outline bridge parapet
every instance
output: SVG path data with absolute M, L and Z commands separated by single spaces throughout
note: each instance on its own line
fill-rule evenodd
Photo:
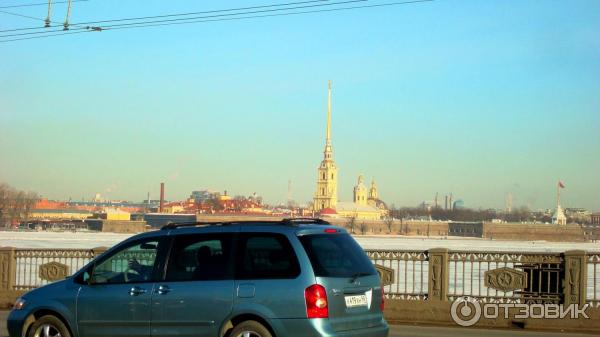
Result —
M 366 250 L 367 254 L 375 264 L 393 270 L 394 282 L 385 286 L 387 299 L 442 301 L 453 301 L 458 298 L 467 296 L 488 303 L 505 303 L 554 304 L 589 303 L 596 307 L 600 302 L 600 292 L 599 275 L 600 254 L 577 250 L 560 253 L 510 252 L 457 251 L 440 248 L 421 251 L 395 250 Z
M 432 302 L 451 302 L 460 297 L 468 296 L 484 303 L 532 303 L 579 304 L 588 303 L 595 307 L 600 307 L 600 253 L 577 250 L 560 253 L 542 253 L 507 251 L 503 252 L 485 251 L 464 251 L 439 248 L 426 250 L 365 250 L 368 256 L 378 268 L 384 282 L 387 299 Z M 89 249 L 22 249 L 2 247 L 0 251 L 0 307 L 14 300 L 18 294 L 67 276 L 81 268 L 92 259 L 105 251 L 104 247 Z

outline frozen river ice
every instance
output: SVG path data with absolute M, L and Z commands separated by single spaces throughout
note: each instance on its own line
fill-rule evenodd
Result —
M 568 250 L 579 249 L 588 251 L 600 252 L 600 242 L 594 243 L 549 242 L 541 241 L 509 241 L 489 240 L 473 238 L 437 238 L 394 236 L 357 236 L 356 239 L 364 249 L 377 249 L 424 250 L 432 248 L 447 248 L 453 250 L 494 251 L 539 252 L 563 252 Z M 74 248 L 89 249 L 97 247 L 109 247 L 131 236 L 131 234 L 124 234 L 89 232 L 22 232 L 0 231 L 0 246 L 6 246 L 18 248 L 32 248 L 36 249 L 53 248 Z
M 579 249 L 591 252 L 600 252 L 600 243 L 565 243 L 537 241 L 502 241 L 471 238 L 438 238 L 391 236 L 357 236 L 356 239 L 364 249 L 375 249 L 421 251 L 433 248 L 447 248 L 451 250 L 489 252 L 507 251 L 512 252 L 563 252 L 575 249 Z M 0 231 L 0 246 L 35 249 L 62 248 L 90 249 L 98 247 L 110 247 L 128 238 L 131 234 L 100 233 L 92 232 L 22 232 Z M 427 262 L 419 263 L 401 261 L 391 262 L 389 266 L 397 272 L 397 280 L 388 287 L 388 292 L 422 293 L 427 291 Z M 483 286 L 482 277 L 484 270 L 513 265 L 500 265 L 496 263 L 479 265 L 476 269 L 470 265 L 465 266 L 458 263 L 451 263 L 449 267 L 450 274 L 463 275 L 457 279 L 450 277 L 450 292 L 455 293 L 468 289 L 470 293 L 478 295 L 485 294 L 488 290 Z M 18 268 L 18 284 L 45 284 L 32 272 L 41 261 L 30 259 L 21 261 Z M 588 298 L 596 291 L 596 298 L 600 298 L 600 287 L 594 287 L 594 280 L 600 279 L 600 270 L 588 270 Z M 464 279 L 464 273 L 471 275 L 472 270 L 475 278 Z M 83 266 L 84 261 L 78 261 L 75 270 Z M 416 278 L 412 279 L 413 274 Z

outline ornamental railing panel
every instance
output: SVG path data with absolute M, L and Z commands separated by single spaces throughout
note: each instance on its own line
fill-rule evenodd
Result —
M 484 302 L 515 303 L 587 303 L 600 308 L 600 253 L 595 252 L 571 251 L 559 253 L 501 252 L 467 251 L 450 251 L 446 249 L 424 250 L 366 250 L 367 255 L 375 265 L 384 286 L 386 298 L 406 300 L 451 301 L 459 297 L 469 296 Z M 5 247 L 0 249 L 0 291 L 19 290 L 29 290 L 64 278 L 80 269 L 106 249 L 18 249 Z M 142 262 L 155 256 L 135 255 Z
M 14 249 L 15 277 L 12 288 L 15 290 L 28 290 L 56 281 L 63 279 L 80 269 L 105 249 Z

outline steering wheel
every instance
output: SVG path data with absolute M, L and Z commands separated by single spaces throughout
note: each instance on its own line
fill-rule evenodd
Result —
M 133 272 L 134 270 L 128 266 L 124 271 L 123 274 L 124 282 L 127 283 L 129 282 L 129 276 L 128 276 L 130 272 Z

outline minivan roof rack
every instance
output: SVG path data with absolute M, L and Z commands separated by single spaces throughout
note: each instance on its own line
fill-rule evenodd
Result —
M 314 224 L 330 225 L 330 223 L 322 219 L 318 218 L 301 217 L 299 218 L 286 218 L 281 221 L 283 223 L 291 225 L 300 223 L 305 224 L 307 223 Z
M 291 226 L 296 226 L 300 224 L 310 224 L 327 225 L 331 225 L 330 223 L 324 220 L 317 218 L 286 218 L 282 220 L 266 220 L 262 221 L 258 220 L 234 221 L 216 222 L 173 222 L 163 226 L 160 230 L 166 230 L 189 227 L 204 226 L 221 226 L 232 225 L 255 224 L 259 225 L 263 224 Z

